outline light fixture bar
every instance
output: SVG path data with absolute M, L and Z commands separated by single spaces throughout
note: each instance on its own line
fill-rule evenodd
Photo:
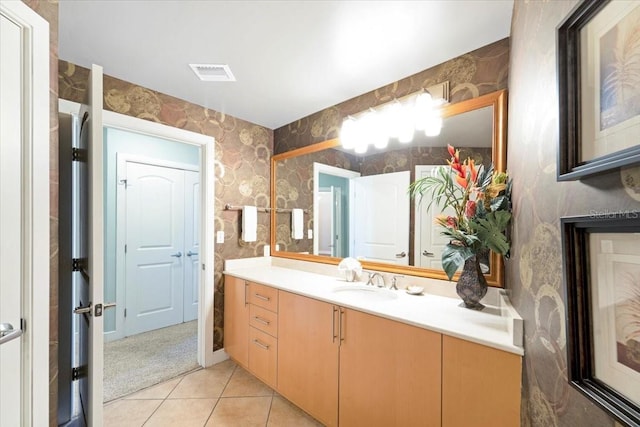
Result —
M 445 81 L 439 84 L 431 86 L 373 107 L 359 113 L 350 115 L 343 120 L 340 136 L 342 146 L 346 149 L 354 149 L 356 153 L 361 154 L 365 153 L 369 145 L 381 149 L 387 146 L 389 139 L 393 138 L 402 143 L 408 143 L 413 139 L 415 132 L 423 132 L 426 136 L 431 137 L 439 135 L 442 125 L 442 120 L 438 107 L 449 102 L 449 82 Z

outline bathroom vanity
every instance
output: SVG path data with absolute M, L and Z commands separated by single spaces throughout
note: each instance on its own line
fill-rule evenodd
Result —
M 518 426 L 520 422 L 520 405 L 522 358 L 522 321 L 503 295 L 496 289 L 496 305 L 489 304 L 480 312 L 459 307 L 460 299 L 429 293 L 429 286 L 423 295 L 409 295 L 403 289 L 392 290 L 347 282 L 335 276 L 277 265 L 277 259 L 260 258 L 256 259 L 228 261 L 225 269 L 225 351 L 240 365 L 327 426 Z

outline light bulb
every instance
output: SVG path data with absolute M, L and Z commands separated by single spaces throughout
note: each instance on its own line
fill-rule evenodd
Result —
M 356 146 L 358 129 L 358 125 L 356 120 L 352 117 L 347 117 L 342 124 L 340 135 L 340 140 L 343 148 L 348 149 L 352 149 Z
M 414 110 L 415 130 L 424 130 L 427 125 L 427 118 L 433 110 L 433 104 L 431 95 L 426 90 L 417 96 L 415 100 L 414 106 Z
M 431 137 L 437 136 L 440 134 L 443 122 L 442 118 L 439 113 L 434 111 L 428 118 L 426 122 L 425 130 L 424 131 L 426 136 Z

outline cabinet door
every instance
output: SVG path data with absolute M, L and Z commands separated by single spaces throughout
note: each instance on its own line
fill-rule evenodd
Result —
M 249 333 L 249 371 L 268 385 L 274 388 L 276 387 L 277 375 L 278 340 L 270 335 L 250 326 Z
M 441 334 L 349 309 L 341 309 L 341 326 L 339 423 L 341 427 L 362 426 L 375 427 L 401 426 L 405 427 L 418 426 L 441 426 Z
M 520 425 L 521 373 L 521 356 L 448 336 L 443 336 L 443 381 L 442 427 L 473 426 L 507 427 Z
M 327 426 L 336 426 L 338 410 L 338 352 L 337 307 L 330 304 L 279 290 L 278 339 L 279 352 L 278 357 L 278 392 L 313 416 Z
M 228 355 L 244 368 L 248 368 L 249 322 L 249 305 L 247 299 L 247 286 L 244 280 L 231 276 L 225 276 L 224 313 L 224 348 Z

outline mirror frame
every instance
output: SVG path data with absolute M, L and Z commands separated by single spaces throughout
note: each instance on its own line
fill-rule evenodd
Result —
M 506 171 L 507 147 L 507 89 L 498 91 L 456 103 L 443 106 L 441 110 L 443 119 L 449 117 L 489 106 L 493 106 L 494 115 L 492 153 L 492 161 L 496 171 Z M 276 162 L 340 146 L 339 137 L 272 156 L 270 176 L 271 182 L 270 189 L 271 205 L 275 207 L 276 193 Z M 432 269 L 410 266 L 403 266 L 378 262 L 362 261 L 363 269 L 413 276 L 437 279 L 449 281 L 444 270 Z M 270 238 L 271 256 L 327 264 L 338 265 L 342 258 L 315 255 L 281 251 L 275 251 L 276 243 L 276 214 L 275 209 L 271 209 L 270 223 L 271 229 Z M 504 266 L 503 257 L 491 251 L 491 272 L 485 276 L 489 285 L 496 287 L 504 287 Z M 453 277 L 452 282 L 458 281 L 458 273 Z

